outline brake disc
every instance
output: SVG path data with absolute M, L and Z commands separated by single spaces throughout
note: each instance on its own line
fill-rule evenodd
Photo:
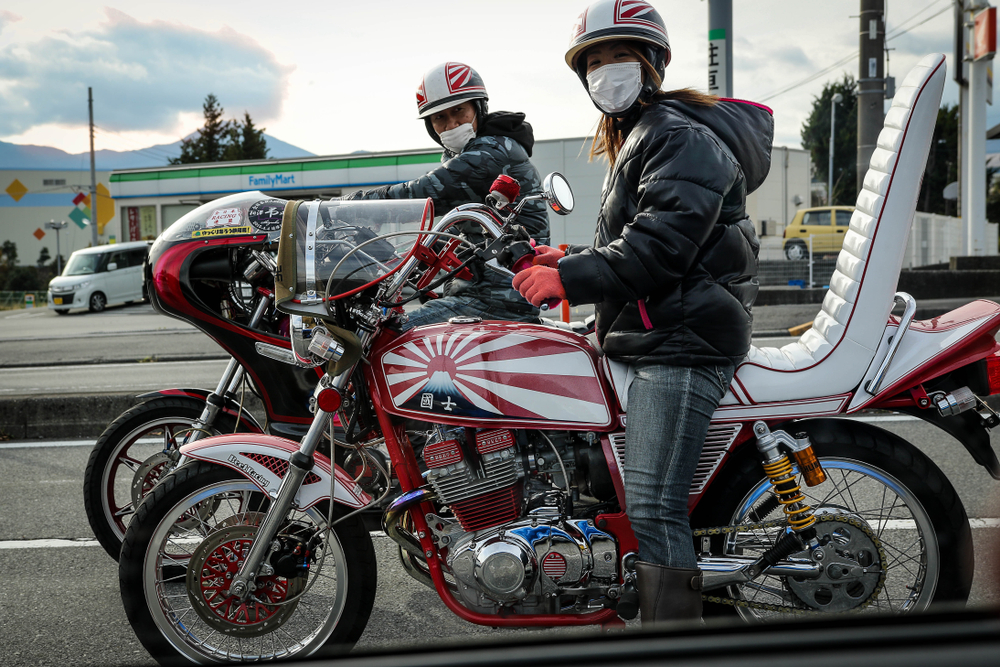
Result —
M 246 516 L 253 525 L 230 525 L 216 529 L 194 550 L 187 571 L 187 592 L 196 614 L 213 628 L 225 634 L 238 637 L 256 637 L 275 631 L 289 619 L 297 607 L 296 598 L 306 585 L 306 577 L 285 578 L 275 575 L 258 577 L 252 582 L 250 594 L 242 599 L 230 595 L 229 588 L 249 552 L 257 534 L 263 513 L 251 513 Z
M 138 507 L 142 500 L 172 468 L 173 462 L 169 454 L 161 451 L 154 454 L 142 462 L 136 470 L 134 474 L 131 486 L 131 495 L 133 507 Z

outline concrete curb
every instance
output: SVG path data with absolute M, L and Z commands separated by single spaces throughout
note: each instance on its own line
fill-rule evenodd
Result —
M 139 402 L 137 395 L 130 393 L 112 393 L 114 394 L 37 396 L 0 399 L 0 437 L 15 440 L 58 438 L 97 438 L 114 419 Z M 263 415 L 263 406 L 255 395 L 247 395 L 245 408 L 255 415 Z
M 230 355 L 223 353 L 217 354 L 193 355 L 155 355 L 151 357 L 139 358 L 103 359 L 99 358 L 77 359 L 69 359 L 50 361 L 28 361 L 0 364 L 0 368 L 26 368 L 86 365 L 97 365 L 115 363 L 146 363 L 169 362 L 214 361 L 229 361 Z

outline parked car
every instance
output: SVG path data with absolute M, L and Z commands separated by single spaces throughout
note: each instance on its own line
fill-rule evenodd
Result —
M 812 248 L 813 254 L 826 254 L 839 253 L 843 243 L 854 210 L 853 206 L 826 206 L 800 209 L 784 231 L 784 254 L 788 260 L 801 260 L 809 257 L 809 236 L 813 235 Z
M 92 312 L 100 312 L 108 305 L 131 302 L 144 299 L 142 267 L 152 242 L 142 241 L 100 246 L 79 250 L 72 253 L 62 273 L 50 281 L 48 291 L 49 306 L 58 314 L 65 314 L 72 308 L 87 308 Z

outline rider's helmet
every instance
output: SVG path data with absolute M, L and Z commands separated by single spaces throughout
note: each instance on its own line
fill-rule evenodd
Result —
M 570 42 L 565 58 L 568 65 L 577 73 L 585 88 L 587 87 L 586 66 L 580 56 L 589 47 L 602 42 L 624 40 L 633 41 L 662 79 L 671 57 L 669 40 L 665 24 L 659 13 L 646 0 L 598 0 L 586 8 L 573 24 Z M 658 89 L 654 82 L 646 80 L 639 98 L 647 101 Z
M 487 113 L 488 96 L 484 82 L 478 73 L 470 66 L 457 62 L 446 62 L 435 67 L 424 74 L 416 94 L 418 110 L 418 118 L 424 119 L 428 134 L 440 145 L 440 140 L 431 123 L 430 117 L 435 113 L 469 100 L 475 108 L 478 127 L 482 127 L 483 120 Z

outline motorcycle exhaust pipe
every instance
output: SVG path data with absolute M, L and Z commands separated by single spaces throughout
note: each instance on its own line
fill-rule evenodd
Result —
M 382 527 L 385 533 L 402 548 L 418 557 L 424 559 L 425 555 L 418 539 L 399 525 L 399 521 L 410 507 L 426 501 L 430 501 L 436 498 L 436 494 L 431 489 L 421 488 L 404 493 L 391 502 L 384 513 L 382 520 Z

